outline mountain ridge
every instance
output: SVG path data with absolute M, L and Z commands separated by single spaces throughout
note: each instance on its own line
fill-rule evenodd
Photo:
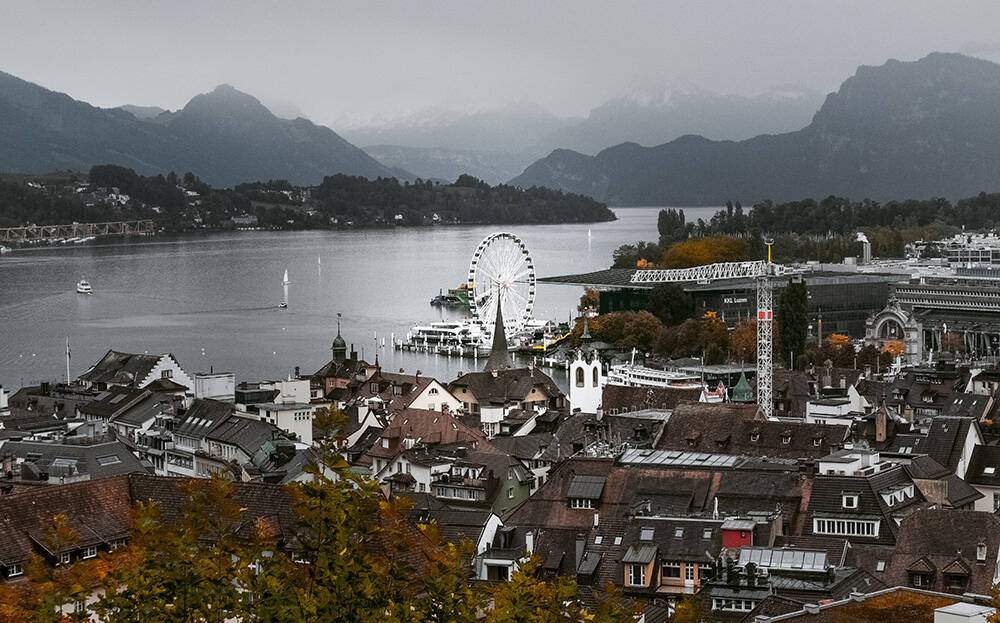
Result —
M 181 110 L 144 117 L 125 107 L 104 109 L 0 71 L 0 171 L 31 172 L 59 169 L 86 170 L 96 164 L 118 164 L 148 175 L 191 171 L 212 185 L 229 186 L 248 181 L 284 178 L 295 184 L 318 184 L 325 176 L 341 173 L 371 178 L 396 176 L 412 180 L 411 174 L 383 165 L 330 129 L 301 118 L 287 120 L 276 117 L 259 100 L 228 85 L 220 85 L 212 91 L 194 96 Z
M 558 149 L 531 165 L 510 183 L 523 187 L 538 185 L 587 194 L 613 205 L 717 205 L 730 198 L 749 203 L 767 198 L 779 201 L 832 194 L 876 199 L 968 196 L 988 189 L 1000 176 L 1000 131 L 992 121 L 1000 104 L 1000 64 L 958 54 L 934 53 L 916 61 L 904 62 L 892 59 L 879 66 L 862 66 L 833 93 L 828 95 L 808 126 L 792 132 L 758 136 L 740 141 L 714 141 L 700 137 L 684 136 L 652 148 L 626 143 L 606 148 L 593 156 Z

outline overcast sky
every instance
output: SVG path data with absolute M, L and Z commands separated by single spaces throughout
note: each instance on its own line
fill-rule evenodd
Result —
M 889 2 L 816 0 L 703 2 L 547 0 L 349 2 L 173 1 L 168 2 L 0 0 L 0 69 L 102 107 L 133 104 L 178 108 L 194 95 L 226 82 L 267 102 L 292 104 L 313 120 L 331 125 L 336 119 L 394 116 L 435 106 L 469 109 L 532 101 L 560 115 L 581 115 L 610 97 L 671 87 L 696 87 L 722 93 L 752 94 L 785 84 L 831 92 L 861 64 L 881 64 L 887 59 L 913 60 L 933 51 L 960 51 L 1000 62 L 1000 1 L 931 2 L 920 0 Z

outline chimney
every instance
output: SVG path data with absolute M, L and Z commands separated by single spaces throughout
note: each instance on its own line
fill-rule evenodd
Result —
M 533 530 L 528 530 L 525 534 L 525 544 L 527 554 L 532 554 L 534 550 L 534 534 Z
M 887 411 L 884 404 L 876 410 L 875 421 L 875 438 L 877 443 L 885 442 L 887 437 Z
M 295 366 L 294 369 L 294 374 L 297 380 L 300 376 L 300 366 Z
M 582 533 L 578 533 L 576 537 L 576 546 L 575 551 L 576 559 L 576 564 L 575 568 L 579 570 L 583 555 L 586 541 L 585 540 L 585 535 Z

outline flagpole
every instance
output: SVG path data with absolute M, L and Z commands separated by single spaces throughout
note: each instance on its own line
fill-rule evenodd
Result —
M 66 384 L 70 385 L 71 381 L 70 376 L 70 359 L 71 355 L 70 346 L 69 340 L 67 335 L 66 340 Z

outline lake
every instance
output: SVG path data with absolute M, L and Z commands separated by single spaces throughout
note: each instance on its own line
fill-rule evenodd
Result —
M 297 365 L 310 374 L 328 361 L 338 313 L 342 314 L 342 334 L 369 362 L 375 359 L 375 336 L 388 345 L 377 352 L 384 370 L 420 371 L 446 381 L 474 367 L 473 360 L 395 351 L 389 345 L 390 335 L 403 336 L 415 324 L 451 317 L 458 312 L 431 307 L 428 301 L 441 290 L 458 286 L 466 279 L 472 253 L 486 235 L 499 230 L 518 234 L 531 252 L 538 277 L 599 270 L 610 266 L 612 250 L 625 243 L 656 239 L 657 208 L 613 208 L 619 220 L 607 223 L 521 226 L 453 226 L 342 231 L 273 232 L 227 232 L 199 235 L 163 235 L 139 241 L 32 248 L 0 257 L 0 385 L 9 389 L 46 380 L 65 380 L 65 338 L 72 346 L 71 373 L 77 377 L 109 349 L 132 352 L 173 353 L 187 371 L 233 371 L 239 381 L 288 376 Z M 575 311 L 582 288 L 538 284 L 534 315 L 540 319 L 567 320 Z M 288 309 L 279 309 L 284 270 L 290 275 Z M 688 219 L 708 218 L 717 208 L 684 208 Z M 84 277 L 94 286 L 94 296 L 76 295 L 75 284 Z

